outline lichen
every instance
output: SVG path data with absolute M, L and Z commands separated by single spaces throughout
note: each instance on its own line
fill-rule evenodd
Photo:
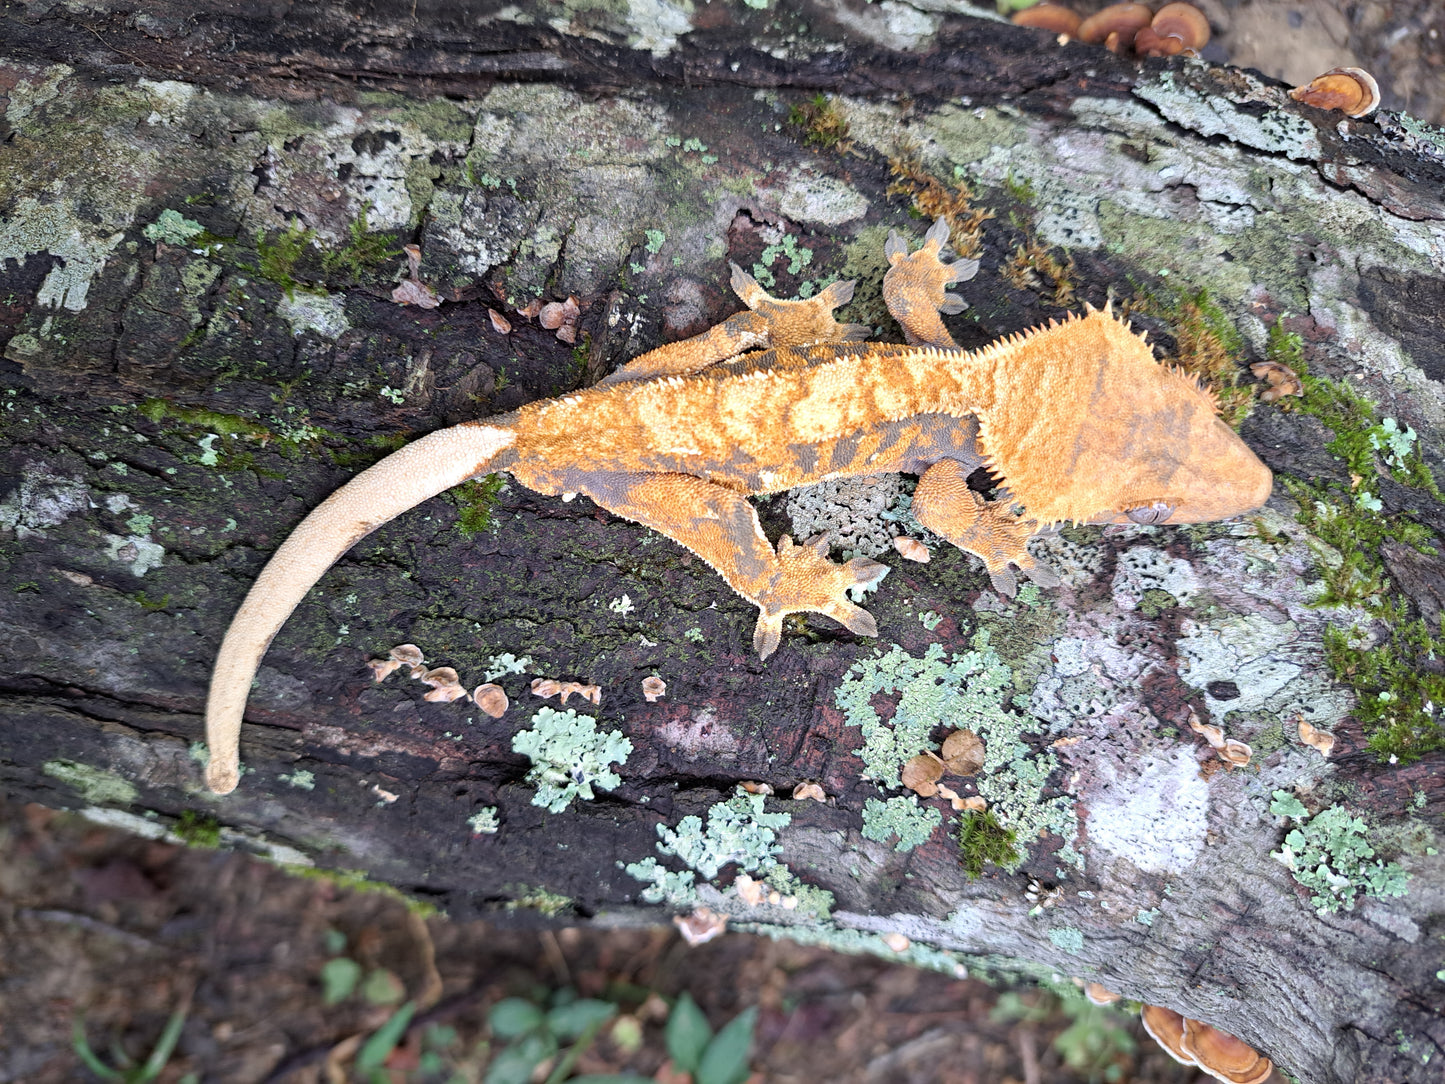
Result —
M 896 473 L 884 475 L 837 479 L 795 489 L 787 495 L 786 508 L 796 537 L 806 539 L 826 533 L 830 546 L 840 549 L 845 560 L 855 556 L 875 557 L 892 549 L 892 538 L 901 531 L 895 520 L 890 520 L 886 514 L 901 495 L 901 479 Z
M 1309 818 L 1306 807 L 1289 791 L 1275 790 L 1269 808 L 1271 813 L 1295 822 L 1281 848 L 1270 855 L 1289 869 L 1296 881 L 1312 892 L 1310 900 L 1320 915 L 1353 909 L 1357 896 L 1378 897 L 1406 895 L 1408 875 L 1399 865 L 1381 861 L 1368 841 L 1366 823 L 1342 805 L 1330 806 Z
M 1073 927 L 1049 928 L 1047 935 L 1050 941 L 1061 950 L 1072 955 L 1077 955 L 1082 953 L 1084 945 L 1084 934 L 1080 929 Z
M 85 801 L 95 803 L 107 802 L 129 805 L 135 801 L 139 793 L 137 789 L 131 782 L 114 772 L 69 760 L 57 759 L 45 763 L 42 767 L 43 773 L 75 789 Z
M 149 240 L 175 245 L 183 245 L 205 232 L 205 228 L 199 222 L 186 218 L 172 208 L 165 208 L 156 220 L 144 228 L 142 233 Z
M 920 806 L 916 795 L 891 797 L 885 801 L 870 797 L 865 801 L 862 834 L 864 838 L 880 842 L 889 842 L 895 835 L 899 839 L 894 848 L 897 852 L 906 852 L 926 842 L 933 832 L 942 823 L 942 814 L 937 808 Z
M 974 779 L 979 795 L 986 799 L 999 824 L 1027 843 L 1050 831 L 1065 840 L 1060 859 L 1077 866 L 1083 861 L 1071 844 L 1079 827 L 1069 796 L 1043 797 L 1049 776 L 1059 766 L 1053 752 L 1035 753 L 1022 738 L 1040 727 L 1039 721 L 1008 708 L 1015 677 L 991 646 L 988 630 L 980 629 L 971 640 L 971 651 L 947 659 L 941 645 L 932 643 L 921 658 L 912 656 L 896 645 L 880 658 L 860 660 L 848 671 L 835 694 L 835 703 L 844 712 L 846 724 L 861 728 L 864 776 L 894 789 L 901 785 L 899 770 L 909 758 L 934 746 L 931 735 L 937 728 L 972 729 L 986 744 L 985 766 Z M 879 694 L 897 698 L 891 720 L 881 720 L 872 703 Z M 1021 864 L 1025 855 L 1020 850 L 1003 864 L 1011 871 Z
M 775 856 L 781 849 L 776 843 L 776 830 L 791 823 L 790 813 L 766 813 L 762 794 L 739 793 L 729 800 L 715 804 L 708 809 L 706 829 L 699 817 L 685 816 L 675 829 L 662 825 L 658 826 L 659 842 L 656 848 L 663 854 L 677 857 L 707 880 L 713 880 L 724 866 L 735 863 L 742 872 L 770 869 L 776 864 Z
M 531 804 L 545 807 L 551 812 L 561 812 L 576 798 L 591 800 L 594 796 L 594 786 L 610 790 L 621 784 L 621 778 L 607 766 L 614 763 L 621 766 L 632 751 L 632 743 L 618 731 L 599 733 L 594 717 L 577 715 L 575 710 L 558 711 L 544 706 L 531 719 L 534 729 L 523 730 L 513 737 L 512 751 L 529 757 L 534 762 L 526 777 L 527 782 L 538 788 Z
M 499 831 L 500 827 L 497 808 L 493 806 L 484 806 L 468 818 L 466 822 L 474 835 L 495 834 Z

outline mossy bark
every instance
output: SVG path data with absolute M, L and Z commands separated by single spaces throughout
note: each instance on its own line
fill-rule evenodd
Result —
M 1323 654 L 1327 627 L 1389 643 L 1377 598 L 1331 572 L 1349 560 L 1300 526 L 1301 500 L 1321 533 L 1344 518 L 1382 546 L 1381 595 L 1433 624 L 1445 593 L 1440 500 L 1383 450 L 1346 455 L 1387 416 L 1418 434 L 1411 463 L 1439 469 L 1445 409 L 1445 137 L 1394 113 L 1358 122 L 1301 108 L 1249 73 L 1180 62 L 1137 62 L 966 15 L 842 3 L 763 11 L 716 1 L 628 24 L 627 7 L 444 5 L 399 18 L 324 3 L 275 9 L 167 5 L 5 8 L 0 66 L 0 325 L 4 467 L 0 496 L 0 777 L 11 794 L 152 828 L 213 815 L 225 841 L 296 861 L 363 871 L 462 915 L 519 900 L 570 898 L 575 919 L 656 921 L 624 866 L 655 854 L 656 828 L 706 813 L 740 781 L 821 782 L 830 802 L 792 801 L 778 860 L 835 899 L 831 917 L 742 901 L 726 874 L 701 897 L 737 923 L 883 950 L 876 934 L 906 933 L 919 960 L 1072 973 L 1236 1032 L 1303 1081 L 1426 1081 L 1445 1059 L 1440 974 L 1445 974 L 1445 756 L 1382 763 Z M 886 227 L 915 231 L 908 192 L 889 194 L 889 158 L 910 155 L 942 182 L 942 197 L 992 211 L 955 337 L 970 347 L 1062 314 L 1066 301 L 1127 304 L 1167 355 L 1212 340 L 1239 373 L 1287 329 L 1313 376 L 1348 384 L 1372 404 L 1340 434 L 1306 409 L 1256 404 L 1242 432 L 1269 465 L 1306 485 L 1242 526 L 1066 533 L 1048 546 L 1067 586 L 1036 601 L 1002 604 L 966 556 L 940 549 L 928 565 L 900 564 L 870 602 L 884 646 L 967 652 L 981 627 L 1008 666 L 1031 753 L 1058 758 L 1043 795 L 1075 801 L 1078 839 L 1026 839 L 1019 873 L 966 878 L 951 810 L 925 846 L 904 854 L 860 834 L 869 783 L 834 690 L 874 648 L 821 619 L 798 623 L 765 666 L 750 653 L 751 608 L 680 548 L 595 508 L 503 489 L 482 532 L 462 532 L 456 500 L 433 500 L 363 541 L 322 582 L 273 644 L 250 702 L 241 789 L 222 801 L 203 792 L 196 752 L 208 668 L 230 615 L 266 557 L 310 507 L 405 437 L 585 385 L 626 357 L 728 315 L 727 260 L 771 274 L 775 293 L 810 292 L 833 277 L 860 277 L 852 318 L 886 326 L 877 291 Z M 600 685 L 599 724 L 632 740 L 620 787 L 554 815 L 537 808 L 511 740 L 535 709 L 533 675 Z M 1409 872 L 1408 893 L 1321 917 L 1272 853 L 1286 833 L 1267 805 L 1278 788 L 1367 817 L 1380 854 Z M 462 705 L 427 703 L 401 674 L 376 685 L 364 663 L 405 641 L 476 685 L 506 652 L 531 664 L 498 677 L 514 704 L 500 721 Z M 810 150 L 789 109 L 820 90 L 835 94 L 849 134 L 830 150 Z M 398 305 L 391 298 L 402 244 L 416 243 L 440 308 Z M 1187 727 L 1189 712 L 1256 746 L 1251 768 L 1227 772 Z M 518 309 L 572 294 L 581 306 L 574 347 Z M 1296 740 L 1298 716 L 1337 734 L 1329 762 Z M 501 830 L 476 835 L 468 819 L 494 805 Z M 789 529 L 778 500 L 761 509 L 772 537 Z M 640 683 L 655 673 L 669 688 L 649 703 Z M 1059 859 L 1064 842 L 1082 852 L 1083 870 Z

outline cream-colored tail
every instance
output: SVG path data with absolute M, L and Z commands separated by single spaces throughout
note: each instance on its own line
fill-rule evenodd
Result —
M 251 684 L 269 643 L 301 600 L 338 558 L 367 534 L 414 506 L 475 475 L 498 468 L 494 461 L 516 442 L 516 434 L 507 426 L 473 421 L 425 435 L 362 472 L 315 508 L 279 547 L 253 584 L 224 637 L 212 676 L 206 712 L 206 733 L 210 756 L 205 776 L 208 787 L 218 794 L 231 792 L 238 783 L 240 727 Z

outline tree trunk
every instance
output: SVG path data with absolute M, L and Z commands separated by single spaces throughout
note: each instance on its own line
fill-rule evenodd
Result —
M 1251 73 L 1184 61 L 1138 61 L 932 4 L 657 5 L 645 26 L 604 7 L 524 3 L 446 3 L 397 14 L 324 4 L 9 5 L 3 19 L 0 262 L 4 477 L 0 529 L 0 775 L 9 793 L 147 830 L 205 831 L 281 860 L 358 870 L 465 915 L 511 903 L 566 902 L 571 918 L 632 924 L 705 904 L 742 927 L 953 966 L 1076 975 L 1235 1032 L 1302 1081 L 1429 1081 L 1445 1059 L 1445 859 L 1438 854 L 1445 778 L 1435 703 L 1445 508 L 1427 482 L 1445 427 L 1445 135 L 1389 111 L 1360 121 L 1298 105 Z M 795 623 L 766 664 L 750 650 L 754 609 L 681 547 L 591 506 L 504 487 L 490 509 L 476 488 L 430 501 L 356 545 L 304 603 L 272 645 L 249 705 L 241 789 L 222 799 L 204 792 L 197 750 L 208 671 L 224 628 L 266 558 L 309 508 L 404 438 L 583 386 L 645 348 L 704 329 L 740 307 L 726 289 L 728 259 L 771 279 L 779 297 L 859 278 L 850 317 L 893 333 L 878 294 L 886 232 L 965 204 L 954 178 L 973 185 L 983 263 L 953 334 L 968 348 L 1112 297 L 1175 359 L 1214 367 L 1227 406 L 1263 387 L 1233 362 L 1308 363 L 1310 395 L 1256 403 L 1241 432 L 1279 477 L 1270 506 L 1238 523 L 1194 528 L 1074 529 L 1041 545 L 1065 586 L 1002 601 L 972 558 L 942 545 L 927 565 L 900 562 L 868 603 L 881 637 L 860 640 L 823 617 Z M 866 776 L 864 733 L 887 724 L 903 686 L 942 737 L 956 725 L 980 730 L 990 754 L 982 774 L 943 782 L 983 798 L 1016 840 L 972 881 L 961 860 L 990 857 L 941 797 L 922 801 L 943 823 L 915 850 L 896 850 L 877 801 L 905 793 Z M 549 813 L 513 736 L 535 725 L 537 677 L 601 687 L 578 711 L 631 741 L 618 785 Z M 1379 858 L 1409 875 L 1401 896 L 1319 886 L 1319 871 L 1278 862 L 1291 828 L 1343 848 L 1351 833 L 1301 821 L 1333 807 L 1364 818 Z M 513 705 L 495 721 L 465 701 L 430 704 L 404 672 L 377 683 L 365 662 L 409 641 L 472 687 L 493 676 Z M 768 534 L 856 529 L 858 550 L 898 529 L 862 502 L 808 496 L 759 501 Z M 392 301 L 400 244 L 415 243 L 440 308 Z M 1190 715 L 1254 747 L 1249 766 L 1231 771 L 1189 726 Z M 581 308 L 573 346 L 521 309 L 573 295 Z M 1298 740 L 1299 718 L 1336 736 L 1329 759 Z M 740 781 L 768 782 L 776 798 L 733 797 Z M 803 781 L 820 783 L 827 803 L 785 798 Z M 839 112 L 791 113 L 824 90 Z M 891 194 L 889 160 L 912 171 Z M 726 810 L 746 828 L 723 840 Z

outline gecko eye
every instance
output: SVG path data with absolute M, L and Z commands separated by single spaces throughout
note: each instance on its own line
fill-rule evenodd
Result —
M 1125 514 L 1130 521 L 1138 524 L 1147 525 L 1159 524 L 1166 522 L 1175 510 L 1174 506 L 1161 502 L 1155 502 L 1151 505 L 1137 507 L 1126 510 Z

